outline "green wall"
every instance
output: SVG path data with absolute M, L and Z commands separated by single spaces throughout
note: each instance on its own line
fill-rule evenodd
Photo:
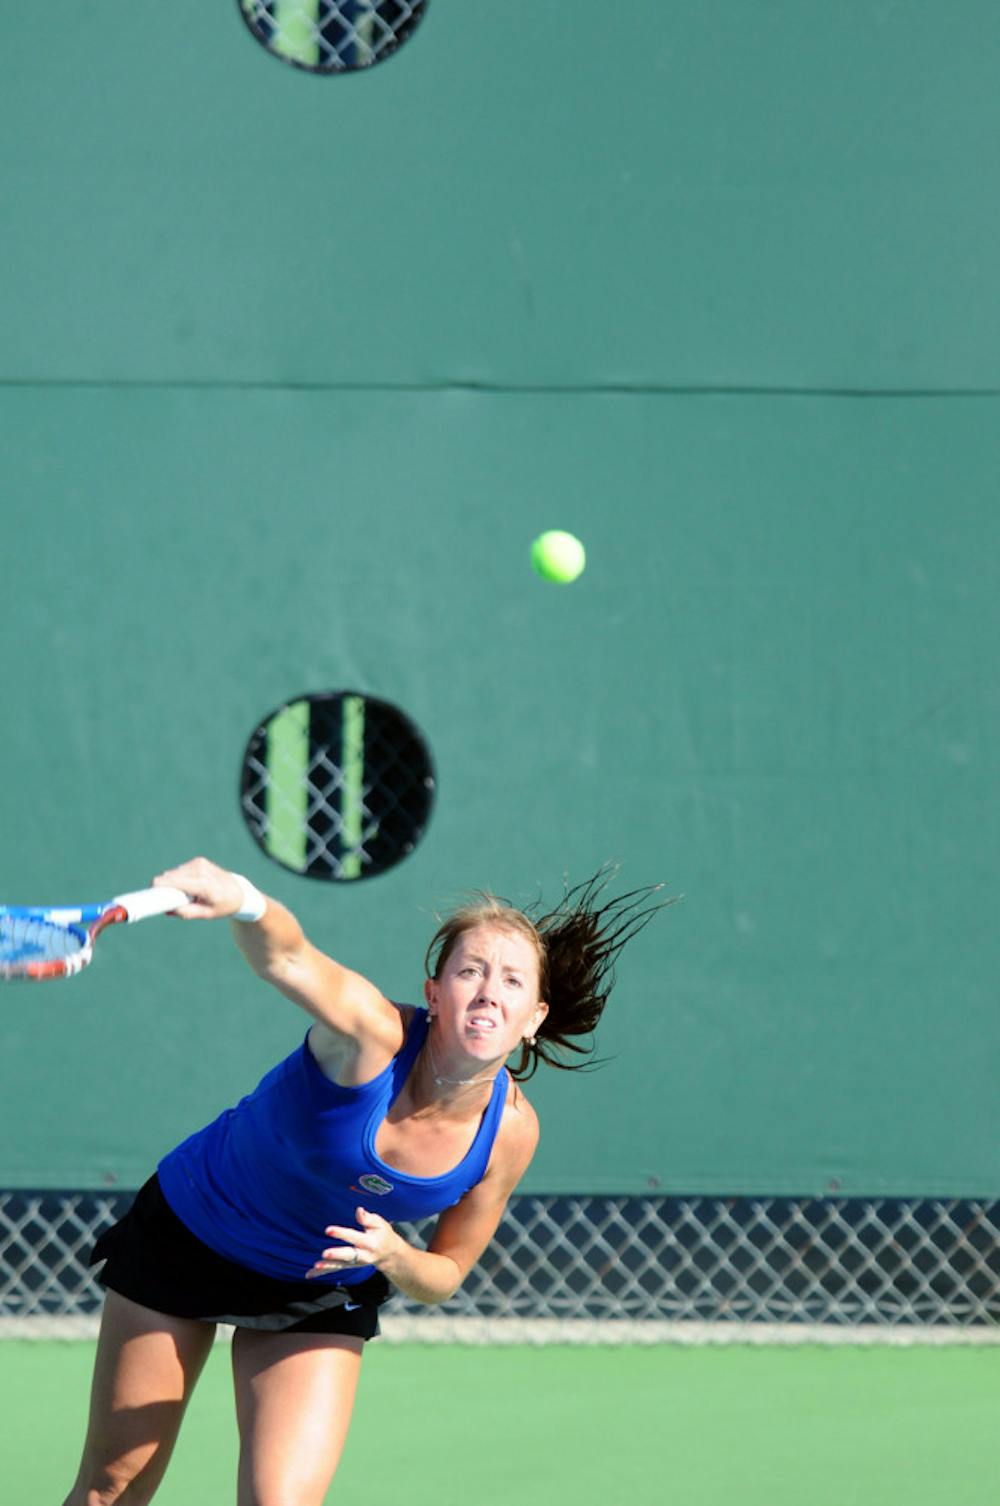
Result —
M 314 938 L 401 1000 L 419 997 L 422 952 L 440 909 L 479 885 L 527 902 L 618 857 L 625 888 L 664 878 L 683 897 L 626 952 L 599 1047 L 611 1061 L 597 1074 L 536 1079 L 543 1143 L 525 1186 L 536 1191 L 998 1193 L 996 862 L 998 341 L 998 196 L 987 151 L 1000 122 L 993 70 L 1000 16 L 990 5 L 634 4 L 616 37 L 604 5 L 537 0 L 500 7 L 436 0 L 411 43 L 371 74 L 322 80 L 280 65 L 254 44 L 233 7 L 180 0 L 161 16 L 108 0 L 103 31 L 67 0 L 47 8 L 44 40 L 27 12 L 9 18 L 0 68 L 8 226 L 0 304 L 0 480 L 8 523 L 0 614 L 6 695 L 0 799 L 0 891 L 11 901 L 103 897 L 199 850 L 241 870 L 296 909 Z M 157 924 L 106 937 L 94 967 L 70 984 L 4 991 L 0 1185 L 136 1185 L 162 1150 L 240 1094 L 299 1039 L 305 1020 L 246 973 L 223 928 Z M 236 802 L 240 752 L 258 719 L 288 695 L 343 686 L 395 700 L 428 734 L 440 781 L 433 823 L 414 856 L 387 875 L 354 886 L 310 884 L 267 862 L 244 829 Z M 529 540 L 546 526 L 570 527 L 588 544 L 589 571 L 569 589 L 542 584 L 527 568 Z

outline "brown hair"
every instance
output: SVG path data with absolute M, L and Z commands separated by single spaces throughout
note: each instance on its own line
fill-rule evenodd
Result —
M 534 945 L 539 961 L 539 995 L 550 1007 L 538 1030 L 535 1043 L 523 1042 L 519 1059 L 510 1069 L 511 1078 L 520 1082 L 532 1077 L 540 1060 L 565 1071 L 595 1064 L 562 1059 L 562 1052 L 589 1057 L 594 1049 L 592 1039 L 581 1045 L 576 1038 L 593 1035 L 613 986 L 615 964 L 623 946 L 643 929 L 655 913 L 673 903 L 674 898 L 650 903 L 663 884 L 643 887 L 603 903 L 598 903 L 615 869 L 608 864 L 587 881 L 567 889 L 558 907 L 534 919 L 539 904 L 523 910 L 492 894 L 480 892 L 477 900 L 454 911 L 440 926 L 426 951 L 425 968 L 428 977 L 437 980 L 463 932 L 485 924 L 524 935 Z

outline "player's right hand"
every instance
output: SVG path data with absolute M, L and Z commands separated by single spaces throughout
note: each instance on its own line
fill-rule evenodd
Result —
M 241 908 L 243 901 L 243 889 L 235 875 L 203 857 L 197 857 L 154 876 L 152 887 L 167 886 L 180 889 L 191 896 L 190 902 L 171 913 L 184 920 L 207 920 L 232 916 Z

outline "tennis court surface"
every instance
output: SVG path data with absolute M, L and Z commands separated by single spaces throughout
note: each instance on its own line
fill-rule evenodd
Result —
M 327 1498 L 330 1503 L 404 1502 L 410 1506 L 537 1506 L 670 1506 L 997 1506 L 996 1440 L 1000 1433 L 1000 1349 L 843 1347 L 452 1347 L 376 1344 L 367 1353 L 354 1420 L 342 1466 Z M 94 1346 L 90 1341 L 10 1341 L 0 1345 L 0 1394 L 5 1420 L 0 1465 L 4 1499 L 22 1506 L 56 1506 L 74 1474 L 83 1429 Z M 226 1345 L 214 1349 L 189 1413 L 157 1506 L 218 1506 L 234 1498 L 236 1443 Z

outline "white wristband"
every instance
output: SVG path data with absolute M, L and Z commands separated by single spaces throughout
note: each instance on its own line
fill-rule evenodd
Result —
M 242 895 L 242 902 L 239 910 L 229 917 L 233 920 L 247 922 L 256 922 L 261 919 L 267 906 L 267 898 L 241 874 L 233 873 L 232 877 L 236 879 L 241 889 Z

